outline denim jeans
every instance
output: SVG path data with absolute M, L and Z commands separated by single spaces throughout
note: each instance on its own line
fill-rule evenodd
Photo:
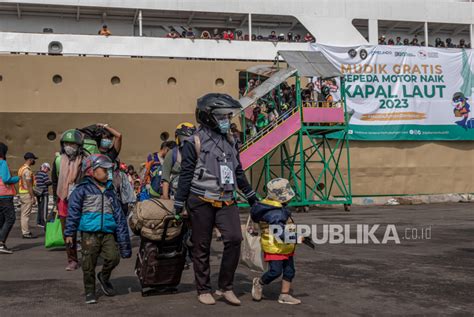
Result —
M 269 261 L 268 271 L 263 274 L 261 280 L 264 285 L 269 284 L 274 280 L 283 274 L 283 280 L 291 282 L 295 275 L 295 270 L 293 256 L 290 256 L 288 260 L 281 260 Z
M 45 226 L 46 219 L 48 214 L 48 208 L 49 194 L 47 193 L 39 196 L 37 196 L 38 202 L 38 203 L 37 224 L 40 225 Z

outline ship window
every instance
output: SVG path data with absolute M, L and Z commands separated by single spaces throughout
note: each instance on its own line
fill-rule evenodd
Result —
M 169 77 L 167 81 L 168 85 L 176 85 L 177 81 L 176 78 L 172 77 Z
M 381 45 L 402 45 L 421 46 L 425 46 L 424 22 L 402 21 L 378 20 L 378 37 L 379 35 L 378 44 Z
M 47 133 L 47 139 L 51 141 L 57 140 L 56 139 L 57 135 L 56 134 L 54 131 L 51 131 Z
M 462 48 L 471 48 L 470 39 L 470 26 L 467 24 L 458 24 L 436 23 L 428 23 L 428 41 L 429 46 L 439 47 L 444 48 L 451 48 L 455 47 Z
M 363 37 L 369 42 L 368 20 L 369 21 L 368 19 L 354 19 L 353 21 L 352 19 L 352 24 Z
M 169 133 L 165 131 L 166 132 L 162 132 L 160 135 L 160 139 L 163 141 L 167 141 L 169 138 Z
M 117 76 L 113 76 L 111 79 L 111 83 L 112 85 L 116 85 L 120 84 L 121 81 L 119 77 Z
M 57 74 L 55 75 L 54 75 L 52 79 L 55 84 L 58 84 L 62 82 L 62 76 Z
M 225 82 L 224 81 L 222 78 L 217 78 L 215 81 L 215 85 L 218 86 L 223 86 Z

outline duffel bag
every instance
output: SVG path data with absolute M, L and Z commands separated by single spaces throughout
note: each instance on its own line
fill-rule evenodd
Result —
M 165 200 L 156 198 L 152 198 L 144 201 L 137 202 L 133 209 L 132 214 L 129 220 L 130 227 L 134 233 L 153 241 L 160 241 L 163 239 L 164 221 L 165 216 L 173 215 L 172 209 L 174 201 L 170 200 Z M 174 238 L 180 234 L 183 225 L 181 221 L 173 221 L 169 223 L 166 235 L 165 240 L 169 240 Z

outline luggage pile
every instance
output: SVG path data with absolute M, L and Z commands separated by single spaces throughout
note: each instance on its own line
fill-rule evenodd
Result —
M 176 292 L 184 269 L 187 250 L 184 241 L 184 236 L 186 232 L 186 224 L 182 221 L 176 219 L 172 210 L 173 201 L 169 200 L 163 200 L 156 198 L 152 198 L 147 200 L 141 201 L 136 204 L 129 219 L 129 225 L 133 232 L 141 237 L 141 242 L 136 262 L 135 271 L 142 287 L 142 296 L 146 296 L 164 293 Z

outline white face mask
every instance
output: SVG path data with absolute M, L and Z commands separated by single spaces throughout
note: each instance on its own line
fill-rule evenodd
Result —
M 77 148 L 76 148 L 72 146 L 67 145 L 65 146 L 64 147 L 64 151 L 68 156 L 72 156 L 77 154 Z

